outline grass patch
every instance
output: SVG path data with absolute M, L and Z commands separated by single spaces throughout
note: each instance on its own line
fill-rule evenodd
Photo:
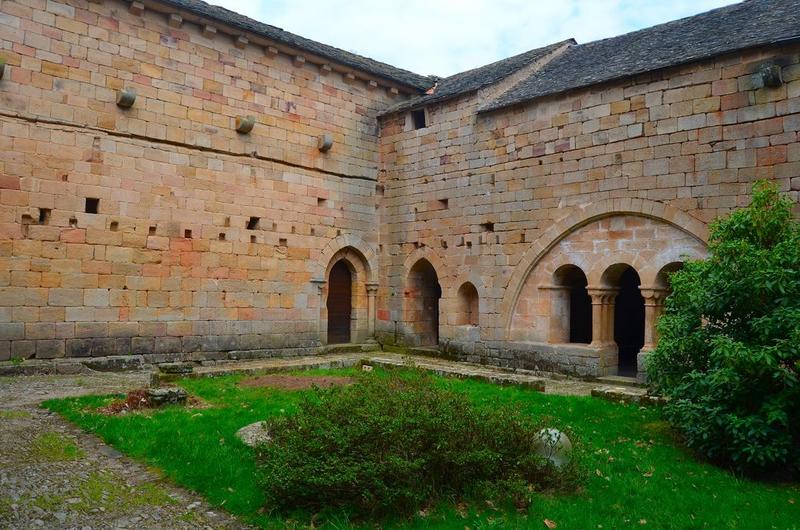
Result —
M 31 417 L 31 414 L 29 412 L 22 410 L 0 410 L 0 420 L 26 419 Z
M 527 414 L 567 426 L 584 445 L 584 461 L 591 474 L 580 492 L 568 495 L 537 495 L 526 512 L 479 502 L 458 505 L 446 501 L 411 519 L 391 519 L 382 526 L 389 528 L 544 528 L 544 518 L 555 522 L 559 528 L 618 528 L 713 529 L 800 528 L 800 488 L 795 484 L 787 485 L 762 483 L 744 479 L 702 462 L 676 444 L 658 409 L 616 404 L 592 398 L 547 395 L 519 387 L 494 385 L 486 382 L 435 378 L 436 383 L 467 394 L 476 405 L 490 408 L 506 403 Z M 202 410 L 171 407 L 145 414 L 135 413 L 122 416 L 105 416 L 95 411 L 113 399 L 108 397 L 85 397 L 48 401 L 43 405 L 94 433 L 118 449 L 164 471 L 169 478 L 204 495 L 214 505 L 223 507 L 247 522 L 266 528 L 302 528 L 312 514 L 289 521 L 262 512 L 264 493 L 257 483 L 255 454 L 235 438 L 235 431 L 247 424 L 295 411 L 302 392 L 237 386 L 242 376 L 225 377 L 181 380 L 178 384 L 210 405 Z M 356 369 L 300 372 L 295 375 L 357 375 Z M 344 516 L 327 521 L 326 528 L 348 528 L 354 525 Z M 380 369 L 367 377 L 385 377 Z
M 50 461 L 68 461 L 81 459 L 85 456 L 85 452 L 80 448 L 69 438 L 57 432 L 47 432 L 39 435 L 33 440 L 31 447 L 32 454 L 38 459 Z
M 129 486 L 122 483 L 113 474 L 106 472 L 96 472 L 91 474 L 86 481 L 79 486 L 75 495 L 81 501 L 73 506 L 76 511 L 88 512 L 96 508 L 101 508 L 107 512 L 119 511 L 124 512 L 147 506 L 161 506 L 177 503 L 161 486 L 151 483 L 145 483 L 134 486 Z

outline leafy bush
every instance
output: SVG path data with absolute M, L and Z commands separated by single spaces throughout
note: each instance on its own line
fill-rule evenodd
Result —
M 298 509 L 317 511 L 339 507 L 356 516 L 387 514 L 409 514 L 444 497 L 490 496 L 496 501 L 512 501 L 519 507 L 526 505 L 532 490 L 573 486 L 578 476 L 575 461 L 559 469 L 535 454 L 533 448 L 540 424 L 507 406 L 490 409 L 475 407 L 464 394 L 445 389 L 425 374 L 412 371 L 412 375 L 364 375 L 352 386 L 315 390 L 301 401 L 298 413 L 269 420 L 268 429 L 273 441 L 259 447 L 260 467 L 269 505 L 286 512 Z
M 789 466 L 800 467 L 800 308 L 800 226 L 792 216 L 792 202 L 778 193 L 776 186 L 760 181 L 754 187 L 752 204 L 714 223 L 711 228 L 708 259 L 688 263 L 671 278 L 672 292 L 659 323 L 660 341 L 649 361 L 648 373 L 655 387 L 671 399 L 665 410 L 667 416 L 684 434 L 688 444 L 710 458 L 744 471 L 759 472 Z

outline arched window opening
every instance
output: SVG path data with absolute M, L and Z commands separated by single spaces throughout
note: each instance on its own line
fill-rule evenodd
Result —
M 479 296 L 476 288 L 472 283 L 466 282 L 459 287 L 457 297 L 458 306 L 457 311 L 456 325 L 463 325 L 479 326 Z
M 656 288 L 671 291 L 671 275 L 683 268 L 683 262 L 672 262 L 661 268 L 656 276 L 655 285 Z
M 556 319 L 556 328 L 553 334 L 554 342 L 565 342 L 583 344 L 589 344 L 592 340 L 592 312 L 591 299 L 587 291 L 587 279 L 585 273 L 578 267 L 574 265 L 565 265 L 556 270 L 553 277 L 554 289 L 552 294 L 553 298 L 552 318 Z

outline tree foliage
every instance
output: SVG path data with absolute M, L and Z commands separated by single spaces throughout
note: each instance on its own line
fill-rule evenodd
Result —
M 751 205 L 711 224 L 708 259 L 689 262 L 671 277 L 672 292 L 658 325 L 660 336 L 658 346 L 649 359 L 648 372 L 653 385 L 670 399 L 665 411 L 668 418 L 683 433 L 688 444 L 710 458 L 743 471 L 766 471 L 788 466 L 797 470 L 800 466 L 800 386 L 797 381 L 800 370 L 800 224 L 792 215 L 792 201 L 779 193 L 775 184 L 761 181 L 754 186 Z

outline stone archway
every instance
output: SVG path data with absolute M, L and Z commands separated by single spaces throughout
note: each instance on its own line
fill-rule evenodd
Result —
M 549 286 L 550 293 L 551 321 L 549 342 L 556 343 L 589 344 L 592 339 L 592 320 L 591 299 L 586 289 L 588 282 L 584 271 L 576 265 L 569 264 L 559 267 L 553 274 L 552 286 Z
M 347 260 L 341 259 L 331 268 L 328 281 L 327 312 L 327 344 L 338 344 L 351 342 L 353 320 L 352 316 L 353 308 L 353 275 Z
M 438 275 L 431 262 L 424 258 L 420 258 L 410 269 L 406 280 L 405 301 L 405 321 L 409 334 L 407 341 L 413 345 L 422 346 L 434 346 L 439 343 L 440 303 L 442 291 Z
M 546 352 L 546 362 L 564 370 L 597 375 L 617 374 L 620 370 L 629 375 L 636 372 L 642 352 L 653 344 L 656 309 L 663 297 L 658 298 L 657 273 L 666 265 L 676 261 L 676 256 L 699 258 L 706 254 L 706 244 L 694 234 L 676 225 L 649 215 L 636 215 L 629 213 L 610 213 L 579 224 L 561 235 L 559 240 L 547 244 L 547 250 L 530 263 L 528 275 L 520 283 L 515 304 L 508 315 L 500 315 L 509 322 L 502 338 L 518 351 Z M 570 308 L 573 302 L 585 302 L 587 294 L 591 299 L 591 318 L 582 317 L 581 322 L 591 321 L 591 342 L 587 345 L 585 336 L 578 338 L 570 331 L 578 321 Z M 502 304 L 507 304 L 511 293 L 507 292 Z M 511 277 L 518 275 L 519 267 Z M 616 307 L 618 296 L 621 303 Z
M 361 343 L 374 335 L 375 298 L 378 284 L 374 282 L 374 263 L 370 263 L 369 255 L 352 246 L 346 246 L 334 251 L 324 251 L 322 257 L 328 261 L 324 268 L 318 268 L 318 276 L 310 281 L 317 287 L 318 303 L 317 329 L 320 343 L 325 344 L 340 343 L 344 341 Z M 349 320 L 349 337 L 347 330 L 347 320 Z M 332 324 L 336 329 L 329 330 Z
M 615 216 L 633 216 L 648 219 L 673 227 L 689 237 L 705 251 L 705 243 L 708 238 L 708 228 L 706 224 L 685 212 L 670 205 L 645 199 L 624 198 L 626 199 L 607 199 L 573 207 L 546 229 L 524 253 L 512 273 L 499 306 L 497 327 L 493 336 L 498 340 L 513 340 L 515 336 L 512 328 L 516 310 L 530 277 L 543 259 L 550 254 L 562 241 L 585 226 L 603 219 Z M 687 249 L 679 246 L 666 251 L 679 254 Z M 585 263 L 584 271 L 588 271 L 593 263 Z M 576 260 L 572 262 L 581 265 Z M 590 286 L 593 281 L 589 278 Z
M 637 371 L 637 358 L 645 343 L 645 303 L 640 290 L 640 276 L 634 268 L 625 264 L 616 264 L 607 269 L 603 277 L 603 282 L 605 287 L 616 292 L 613 301 L 613 322 L 608 325 L 613 334 L 609 337 L 617 347 L 617 375 L 635 376 Z

